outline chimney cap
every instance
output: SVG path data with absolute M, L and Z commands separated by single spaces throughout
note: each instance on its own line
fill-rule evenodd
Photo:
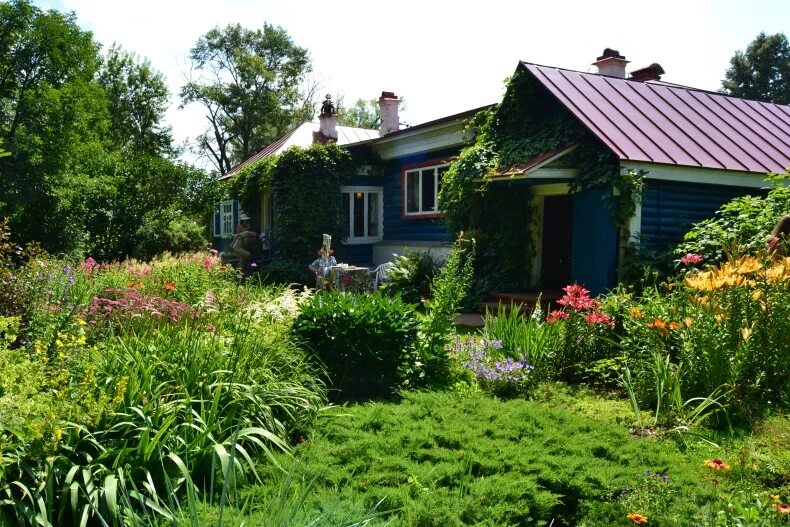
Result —
M 608 58 L 615 58 L 624 60 L 625 56 L 620 55 L 618 50 L 615 50 L 607 47 L 603 50 L 603 54 L 595 59 L 598 61 Z
M 397 98 L 394 92 L 384 91 L 382 91 L 380 99 L 397 99 Z
M 658 81 L 662 75 L 666 73 L 659 63 L 653 63 L 648 66 L 632 71 L 629 78 L 631 80 L 642 82 L 651 80 Z

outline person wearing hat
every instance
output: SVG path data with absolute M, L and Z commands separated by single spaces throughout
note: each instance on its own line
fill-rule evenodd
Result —
M 236 229 L 236 232 L 231 243 L 231 248 L 236 256 L 239 258 L 239 266 L 243 273 L 246 273 L 246 263 L 251 254 L 249 247 L 258 236 L 251 230 L 250 223 L 251 218 L 247 214 L 242 214 L 239 219 L 239 224 Z

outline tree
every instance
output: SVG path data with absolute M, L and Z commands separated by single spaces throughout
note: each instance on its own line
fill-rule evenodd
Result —
M 0 215 L 11 218 L 13 232 L 23 240 L 37 240 L 45 244 L 58 238 L 57 232 L 49 227 L 46 212 L 56 209 L 56 199 L 53 188 L 63 184 L 64 170 L 79 145 L 99 140 L 106 123 L 103 93 L 91 82 L 99 64 L 98 45 L 93 41 L 91 33 L 82 30 L 76 25 L 75 15 L 41 10 L 24 0 L 16 0 L 0 4 L 0 138 L 12 155 L 0 159 Z
M 349 109 L 344 109 L 341 103 L 338 104 L 339 107 L 338 124 L 352 127 L 372 129 L 378 129 L 380 124 L 380 119 L 377 100 L 373 99 L 368 100 L 362 99 L 358 99 Z
M 18 242 L 38 241 L 49 252 L 89 253 L 105 259 L 122 258 L 143 249 L 144 255 L 176 240 L 182 249 L 187 241 L 199 245 L 201 226 L 197 223 L 216 187 L 202 171 L 175 163 L 167 157 L 172 151 L 169 129 L 162 124 L 168 96 L 163 78 L 145 60 L 138 62 L 135 57 L 113 46 L 103 62 L 91 33 L 78 28 L 75 15 L 41 10 L 25 0 L 0 3 L 0 145 L 12 154 L 0 156 L 0 217 L 9 218 L 13 234 Z
M 172 153 L 172 135 L 170 127 L 162 125 L 168 104 L 169 94 L 166 83 L 161 73 L 152 68 L 148 60 L 137 61 L 135 55 L 124 51 L 118 45 L 113 45 L 107 52 L 96 80 L 106 93 L 110 122 L 109 136 L 115 146 L 156 155 Z
M 284 29 L 267 24 L 257 30 L 248 30 L 237 24 L 213 29 L 199 39 L 191 52 L 192 68 L 201 75 L 197 80 L 190 80 L 181 90 L 182 105 L 198 103 L 204 107 L 209 124 L 207 131 L 198 137 L 198 145 L 209 157 L 222 175 L 228 172 L 233 165 L 249 157 L 279 137 L 291 126 L 313 113 L 312 93 L 304 94 L 301 88 L 311 67 L 308 51 L 296 45 Z
M 724 92 L 733 96 L 781 104 L 790 104 L 790 45 L 786 36 L 780 32 L 771 36 L 761 32 L 749 45 L 745 52 L 737 51 L 730 61 L 731 65 L 725 74 L 725 78 L 722 82 Z

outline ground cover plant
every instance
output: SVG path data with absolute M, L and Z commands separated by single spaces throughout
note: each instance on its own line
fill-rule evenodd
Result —
M 335 416 L 322 422 L 319 433 L 296 449 L 296 458 L 282 461 L 289 471 L 290 485 L 312 487 L 305 506 L 316 512 L 342 504 L 340 510 L 364 512 L 374 505 L 389 513 L 373 521 L 374 525 L 444 526 L 465 525 L 584 525 L 589 526 L 634 525 L 628 514 L 647 516 L 650 525 L 737 525 L 718 521 L 718 511 L 737 495 L 753 502 L 752 488 L 743 481 L 751 463 L 733 456 L 731 471 L 715 471 L 705 464 L 718 451 L 708 446 L 681 454 L 674 443 L 631 436 L 625 426 L 597 421 L 565 410 L 517 399 L 502 401 L 481 394 L 434 393 L 407 393 L 399 403 L 378 402 L 335 409 Z M 270 470 L 266 484 L 247 490 L 253 502 L 264 503 L 276 492 L 282 477 Z M 771 506 L 780 502 L 763 493 L 765 525 L 781 525 L 782 514 Z M 628 413 L 627 402 L 620 400 L 621 413 Z

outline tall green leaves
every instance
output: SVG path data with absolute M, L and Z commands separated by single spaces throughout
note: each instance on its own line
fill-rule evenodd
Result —
M 454 334 L 455 318 L 469 290 L 472 278 L 475 253 L 475 240 L 458 239 L 455 243 L 445 264 L 432 281 L 432 300 L 426 304 L 426 312 L 420 319 L 417 361 L 419 365 L 415 363 L 414 369 L 424 371 L 424 381 L 430 383 L 443 383 L 449 380 L 449 357 L 446 348 Z

